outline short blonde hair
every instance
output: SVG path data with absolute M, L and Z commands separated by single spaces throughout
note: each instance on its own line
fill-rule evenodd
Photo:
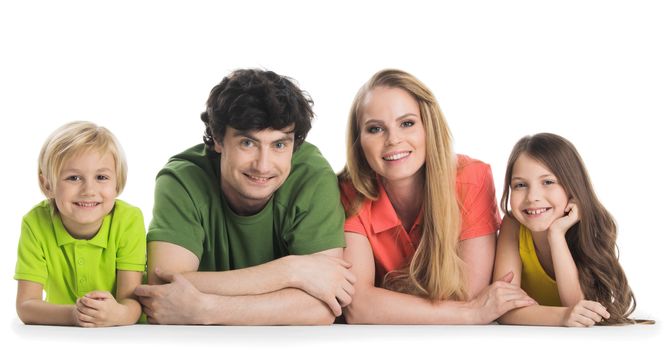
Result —
M 57 181 L 64 165 L 72 157 L 88 151 L 96 151 L 102 154 L 110 153 L 114 159 L 116 172 L 116 189 L 118 196 L 122 191 L 126 183 L 127 175 L 127 165 L 125 155 L 119 143 L 113 134 L 107 129 L 90 122 L 82 121 L 75 121 L 64 125 L 53 132 L 47 139 L 41 149 L 38 160 L 38 178 L 41 191 L 48 197 L 56 191 Z

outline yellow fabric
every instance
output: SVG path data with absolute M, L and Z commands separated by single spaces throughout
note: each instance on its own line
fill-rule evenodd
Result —
M 538 259 L 532 238 L 532 234 L 529 229 L 521 224 L 519 243 L 520 256 L 522 264 L 521 287 L 526 293 L 541 305 L 548 306 L 561 306 L 561 303 L 556 282 L 546 273 Z

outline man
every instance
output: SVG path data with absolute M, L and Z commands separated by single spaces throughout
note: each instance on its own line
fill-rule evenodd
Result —
M 139 297 L 150 322 L 164 324 L 222 324 L 245 325 L 290 324 L 330 324 L 351 301 L 355 279 L 349 270 L 350 265 L 342 260 L 344 212 L 340 204 L 336 178 L 330 166 L 315 147 L 304 140 L 311 127 L 312 101 L 288 78 L 263 70 L 237 70 L 212 89 L 202 120 L 206 126 L 204 143 L 173 157 L 157 175 L 153 216 L 148 232 L 148 285 L 139 286 L 135 292 Z

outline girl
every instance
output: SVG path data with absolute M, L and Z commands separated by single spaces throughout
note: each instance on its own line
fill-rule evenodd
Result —
M 408 73 L 397 70 L 384 70 L 377 73 L 360 89 L 352 105 L 348 125 L 346 168 L 340 176 L 342 198 L 347 214 L 345 225 L 346 246 L 344 255 L 357 279 L 353 301 L 344 311 L 347 322 L 385 324 L 482 324 L 491 322 L 508 310 L 534 303 L 519 287 L 510 284 L 511 272 L 490 287 L 499 218 L 490 168 L 486 163 L 453 152 L 451 135 L 435 97 L 424 84 Z
M 598 324 L 617 324 L 634 322 L 627 317 L 635 309 L 635 299 L 616 255 L 616 226 L 614 220 L 597 198 L 582 160 L 575 148 L 568 140 L 553 134 L 544 133 L 522 138 L 515 146 L 509 158 L 501 201 L 501 209 L 506 214 L 500 230 L 493 278 L 498 279 L 508 272 L 516 274 L 513 283 L 527 292 L 538 304 L 510 311 L 499 319 L 500 323 L 531 325 L 571 326 L 580 327 Z
M 125 186 L 127 170 L 125 157 L 115 137 L 106 129 L 87 122 L 73 122 L 60 127 L 47 139 L 40 152 L 38 171 L 40 187 L 47 199 L 37 205 L 23 218 L 15 276 L 18 283 L 16 306 L 19 318 L 26 324 L 72 325 L 91 327 L 135 324 L 141 313 L 141 306 L 132 296 L 134 289 L 140 284 L 145 265 L 145 229 L 141 210 L 115 198 Z M 46 290 L 46 301 L 41 297 Z

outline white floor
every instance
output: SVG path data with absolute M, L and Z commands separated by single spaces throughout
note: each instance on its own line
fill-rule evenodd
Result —
M 591 347 L 598 349 L 656 349 L 658 343 L 665 344 L 660 323 L 651 326 L 597 327 L 585 329 L 575 329 L 540 327 L 524 327 L 495 325 L 485 326 L 360 326 L 338 325 L 318 327 L 279 327 L 173 326 L 138 325 L 126 327 L 99 329 L 85 329 L 70 327 L 26 326 L 15 319 L 11 326 L 11 336 L 2 338 L 9 343 L 31 348 L 70 349 L 80 348 L 93 349 L 190 349 L 202 346 L 212 349 L 242 348 L 337 349 L 359 348 L 368 349 L 445 349 L 454 347 L 458 349 L 476 349 L 482 347 L 492 349 L 513 348 L 550 349 L 569 350 Z

